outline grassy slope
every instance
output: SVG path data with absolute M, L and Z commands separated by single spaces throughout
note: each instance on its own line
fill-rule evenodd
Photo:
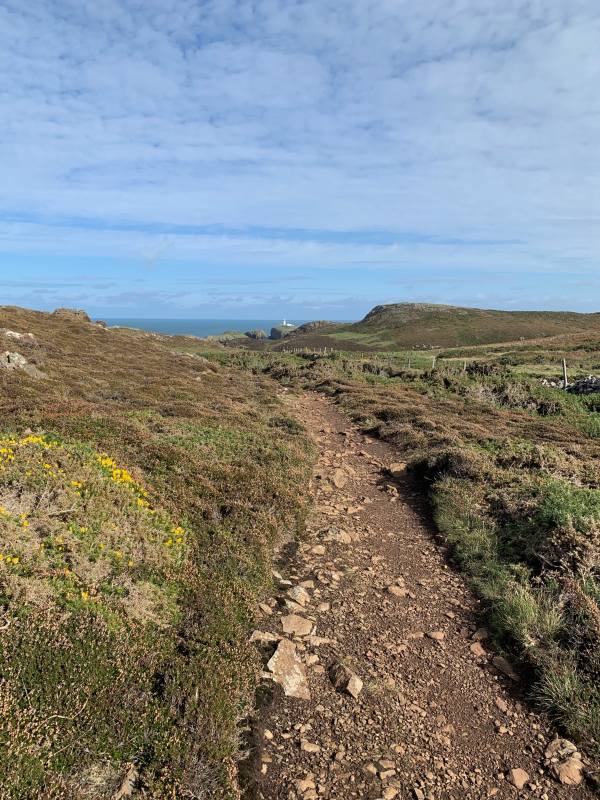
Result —
M 36 335 L 37 345 L 3 339 L 3 349 L 18 350 L 49 376 L 39 381 L 18 370 L 0 372 L 0 600 L 3 630 L 0 645 L 1 758 L 0 795 L 4 798 L 110 798 L 133 763 L 145 798 L 228 796 L 238 745 L 238 725 L 254 692 L 255 656 L 246 643 L 256 597 L 269 583 L 269 554 L 281 528 L 292 529 L 301 521 L 309 455 L 303 435 L 282 410 L 269 384 L 194 357 L 171 353 L 161 338 L 129 331 L 109 331 L 90 324 L 17 309 L 0 310 L 0 326 Z
M 496 375 L 466 374 L 450 365 L 430 374 L 409 370 L 387 378 L 381 359 L 332 357 L 323 358 L 246 354 L 237 354 L 237 361 L 256 371 L 265 370 L 277 379 L 327 391 L 342 404 L 364 429 L 392 443 L 426 482 L 441 535 L 452 545 L 457 561 L 469 575 L 484 601 L 497 639 L 530 677 L 535 697 L 551 710 L 565 731 L 596 753 L 600 746 L 600 420 L 593 399 L 575 398 L 501 371 Z
M 514 312 L 461 308 L 449 306 L 417 304 L 397 304 L 376 307 L 360 322 L 344 325 L 333 325 L 313 333 L 294 335 L 287 340 L 288 347 L 334 347 L 340 349 L 367 351 L 451 347 L 511 341 L 589 331 L 600 332 L 600 315 L 563 312 Z

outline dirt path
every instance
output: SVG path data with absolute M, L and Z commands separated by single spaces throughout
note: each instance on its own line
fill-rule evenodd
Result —
M 519 699 L 519 685 L 493 666 L 494 653 L 478 630 L 477 603 L 461 578 L 445 562 L 443 550 L 436 542 L 418 491 L 407 476 L 391 481 L 383 469 L 396 459 L 390 446 L 361 436 L 327 399 L 307 394 L 290 400 L 320 450 L 314 484 L 316 507 L 305 539 L 281 570 L 280 593 L 264 604 L 255 639 L 265 654 L 265 687 L 275 686 L 270 698 L 265 698 L 254 731 L 256 767 L 247 796 L 264 800 L 284 799 L 411 798 L 423 799 L 508 797 L 585 798 L 594 796 L 587 788 L 561 786 L 544 766 L 544 750 L 554 736 L 545 719 L 528 711 Z M 333 688 L 331 666 L 342 663 L 336 675 L 341 691 Z M 354 673 L 363 682 L 353 680 L 344 692 L 344 686 Z M 285 684 L 287 695 L 271 678 Z

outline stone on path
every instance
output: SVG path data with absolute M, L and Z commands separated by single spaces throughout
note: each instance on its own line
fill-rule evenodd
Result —
M 305 739 L 301 739 L 300 745 L 300 749 L 305 752 L 312 753 L 319 753 L 321 749 L 319 745 L 311 742 Z
M 577 746 L 567 740 L 558 738 L 552 741 L 547 747 L 545 751 L 546 762 L 552 774 L 561 784 L 575 786 L 580 784 L 583 779 L 583 765 L 580 754 L 577 750 Z
M 300 586 L 294 586 L 287 591 L 287 596 L 292 600 L 301 606 L 306 606 L 310 601 L 310 595 L 306 589 Z
M 270 632 L 255 630 L 251 635 L 250 642 L 270 643 L 279 641 L 280 637 Z
M 478 642 L 474 642 L 470 647 L 471 653 L 477 657 L 481 657 L 482 658 L 486 657 L 486 652 L 482 645 Z
M 335 469 L 332 474 L 331 478 L 332 482 L 336 488 L 341 489 L 345 487 L 348 481 L 348 475 L 341 469 Z
M 344 692 L 357 699 L 363 687 L 363 682 L 358 676 L 343 664 L 338 662 L 330 667 L 329 672 L 330 679 L 335 689 L 340 692 Z
M 508 713 L 509 709 L 509 707 L 505 700 L 499 697 L 498 696 L 495 700 L 495 704 L 498 709 L 502 712 L 506 714 Z
M 282 628 L 285 633 L 300 636 L 309 636 L 313 629 L 313 622 L 296 614 L 291 614 L 281 618 Z
M 436 631 L 431 631 L 427 633 L 428 638 L 438 642 L 443 641 L 445 637 L 445 633 L 443 631 L 435 630 Z
M 511 665 L 507 660 L 507 659 L 501 656 L 495 656 L 492 661 L 493 666 L 512 680 L 517 682 L 518 676 Z
M 311 698 L 304 667 L 296 651 L 295 645 L 289 639 L 282 639 L 273 655 L 267 664 L 267 668 L 272 674 L 274 681 L 282 686 L 285 696 L 308 700 Z
M 514 768 L 509 771 L 508 778 L 510 783 L 516 788 L 520 790 L 524 787 L 529 780 L 529 774 L 520 768 Z
M 391 477 L 396 478 L 400 478 L 406 471 L 407 467 L 406 463 L 402 462 L 394 462 L 388 466 L 388 472 Z

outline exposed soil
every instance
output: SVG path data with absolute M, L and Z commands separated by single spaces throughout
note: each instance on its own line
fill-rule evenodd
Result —
M 290 401 L 318 447 L 319 459 L 314 479 L 315 507 L 305 539 L 281 569 L 280 593 L 263 604 L 258 629 L 293 641 L 304 669 L 311 700 L 290 697 L 265 674 L 265 696 L 254 725 L 253 774 L 247 780 L 246 795 L 257 800 L 293 799 L 412 798 L 433 800 L 494 797 L 593 798 L 591 788 L 560 785 L 545 766 L 544 749 L 556 735 L 546 718 L 532 711 L 521 696 L 520 684 L 492 665 L 496 654 L 480 628 L 477 600 L 448 562 L 429 519 L 421 490 L 406 473 L 392 480 L 385 469 L 397 459 L 389 445 L 362 436 L 327 398 L 307 393 Z M 357 698 L 333 687 L 329 668 L 340 661 L 364 682 Z M 293 614 L 315 624 L 309 635 L 283 634 L 281 618 Z M 263 643 L 265 665 L 278 642 Z M 296 606 L 289 589 L 304 584 L 306 598 L 295 588 Z

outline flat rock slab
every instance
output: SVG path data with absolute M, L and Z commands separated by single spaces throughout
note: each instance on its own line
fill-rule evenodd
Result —
M 311 694 L 307 683 L 305 669 L 298 655 L 294 643 L 287 639 L 282 639 L 279 643 L 275 652 L 267 664 L 267 669 L 271 672 L 274 681 L 282 686 L 285 695 L 289 697 L 310 700 Z
M 307 636 L 311 634 L 315 623 L 297 614 L 291 614 L 286 616 L 282 617 L 281 622 L 284 633 L 300 636 Z

